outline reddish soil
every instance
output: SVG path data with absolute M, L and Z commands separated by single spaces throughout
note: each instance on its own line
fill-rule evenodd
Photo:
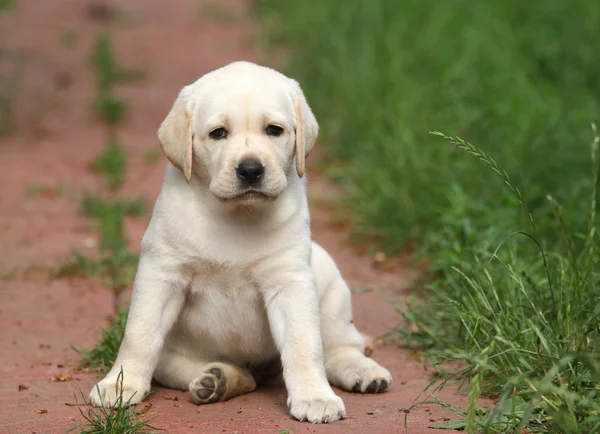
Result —
M 106 23 L 107 14 L 83 0 L 19 0 L 17 10 L 0 18 L 0 30 L 5 36 L 2 46 L 24 56 L 13 103 L 17 121 L 15 134 L 0 140 L 0 257 L 0 433 L 60 433 L 82 421 L 77 408 L 65 405 L 88 393 L 97 375 L 75 371 L 78 358 L 72 347 L 92 348 L 113 307 L 112 293 L 93 279 L 59 280 L 49 278 L 49 270 L 55 269 L 74 249 L 90 255 L 96 251 L 96 233 L 90 222 L 78 215 L 78 203 L 83 191 L 103 192 L 102 178 L 89 170 L 89 163 L 105 146 L 106 132 L 90 107 L 96 92 L 88 57 L 95 37 Z M 105 4 L 116 6 L 108 18 L 121 64 L 147 70 L 146 81 L 120 86 L 119 93 L 130 104 L 128 118 L 119 135 L 130 159 L 123 195 L 142 196 L 151 204 L 160 188 L 165 165 L 164 157 L 152 164 L 143 156 L 150 150 L 157 149 L 156 130 L 180 88 L 210 70 L 237 59 L 257 60 L 257 53 L 252 50 L 254 26 L 245 0 L 219 1 L 239 18 L 219 19 L 200 13 L 199 1 L 175 0 L 116 0 Z M 455 415 L 434 406 L 423 406 L 407 414 L 402 410 L 410 406 L 430 380 L 430 371 L 412 355 L 394 345 L 377 343 L 373 357 L 389 369 L 395 380 L 389 392 L 378 395 L 362 395 L 339 392 L 347 405 L 348 419 L 324 427 L 294 421 L 287 415 L 285 388 L 264 389 L 228 402 L 198 407 L 190 402 L 186 393 L 156 387 L 147 401 L 154 404 L 148 414 L 158 416 L 153 424 L 170 432 L 274 433 L 294 426 L 294 432 L 377 433 L 402 433 L 406 415 L 410 433 L 429 432 L 427 425 Z M 371 336 L 380 336 L 401 319 L 390 302 L 402 303 L 404 297 L 397 289 L 405 286 L 407 273 L 385 272 L 373 268 L 370 259 L 356 255 L 345 243 L 346 233 L 329 225 L 330 212 L 313 200 L 313 237 L 332 253 L 352 288 L 375 288 L 372 292 L 358 291 L 353 298 L 357 325 Z M 147 222 L 146 218 L 127 221 L 127 232 L 133 249 L 137 249 Z M 328 185 L 310 177 L 311 197 L 316 198 L 336 193 Z M 460 408 L 466 398 L 446 391 L 443 395 Z M 39 194 L 37 184 L 51 189 L 60 186 L 64 191 Z M 73 376 L 70 381 L 50 381 L 61 373 Z

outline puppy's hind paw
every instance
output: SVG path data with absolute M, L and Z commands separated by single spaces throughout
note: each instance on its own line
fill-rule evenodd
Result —
M 195 379 L 190 383 L 189 388 L 193 401 L 198 404 L 206 404 L 220 401 L 224 398 L 226 387 L 226 378 L 220 367 L 209 367 L 204 372 L 202 376 Z

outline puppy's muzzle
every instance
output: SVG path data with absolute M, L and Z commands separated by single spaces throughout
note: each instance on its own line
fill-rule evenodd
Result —
M 260 183 L 264 176 L 265 170 L 264 166 L 258 160 L 252 159 L 242 161 L 237 167 L 236 170 L 236 174 L 238 179 L 242 185 L 248 187 L 255 186 Z

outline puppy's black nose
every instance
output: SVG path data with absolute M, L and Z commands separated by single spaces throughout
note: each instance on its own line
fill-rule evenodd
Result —
M 262 178 L 264 174 L 265 170 L 263 165 L 259 161 L 255 160 L 245 160 L 240 163 L 236 169 L 238 179 L 246 185 L 254 185 L 258 183 Z

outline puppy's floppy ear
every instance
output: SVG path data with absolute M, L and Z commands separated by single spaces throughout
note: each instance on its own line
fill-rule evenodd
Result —
M 195 101 L 191 98 L 191 91 L 190 86 L 186 86 L 180 92 L 169 113 L 162 123 L 158 131 L 158 139 L 163 150 L 169 161 L 183 173 L 187 181 L 191 180 L 193 138 L 192 133 L 192 125 Z
M 295 120 L 295 145 L 296 167 L 298 176 L 303 177 L 305 170 L 305 161 L 312 149 L 318 136 L 319 127 L 315 117 L 307 102 L 299 84 L 294 80 L 292 80 L 293 85 L 292 98 L 294 106 Z

